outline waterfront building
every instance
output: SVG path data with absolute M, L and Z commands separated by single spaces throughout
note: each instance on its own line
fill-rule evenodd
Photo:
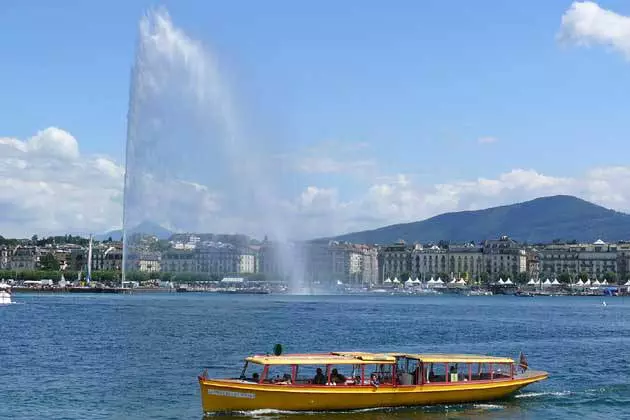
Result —
M 197 244 L 194 249 L 171 249 L 163 253 L 161 257 L 161 261 L 156 261 L 155 258 L 149 259 L 145 254 L 144 260 L 147 265 L 146 271 L 150 271 L 148 265 L 152 264 L 153 267 L 158 266 L 164 271 L 175 273 L 200 273 L 221 275 L 234 273 L 243 274 L 255 273 L 256 264 L 254 252 L 250 249 L 237 247 L 231 244 L 207 241 L 201 244 Z
M 379 280 L 378 257 L 378 252 L 376 248 L 372 246 L 366 245 L 359 245 L 361 250 L 362 258 L 361 274 L 362 280 L 362 285 L 373 285 L 377 284 Z
M 162 254 L 162 262 L 161 267 L 163 271 L 171 273 L 183 273 L 196 272 L 197 270 L 195 254 L 192 250 L 170 249 Z
M 0 270 L 4 270 L 8 269 L 9 265 L 9 251 L 8 247 L 4 246 L 0 246 Z
M 424 248 L 418 245 L 412 250 L 412 277 L 416 277 L 427 280 L 431 277 L 437 277 L 474 279 L 478 279 L 480 274 L 485 269 L 484 258 L 481 247 L 471 244 L 455 244 L 442 248 L 438 245 L 434 245 Z
M 156 273 L 161 271 L 161 254 L 158 252 L 143 252 L 138 255 L 134 262 L 135 264 L 135 269 L 142 272 Z
M 614 244 L 608 244 L 600 239 L 591 244 L 553 244 L 547 245 L 538 251 L 540 260 L 542 277 L 555 277 L 563 273 L 569 274 L 574 280 L 582 273 L 592 279 L 603 279 L 606 273 L 625 276 L 627 272 L 629 251 L 626 246 Z
M 38 267 L 40 255 L 40 249 L 36 246 L 25 246 L 19 245 L 10 251 L 8 264 L 7 267 L 10 270 L 36 270 Z
M 480 246 L 473 243 L 459 244 L 453 244 L 446 246 L 431 245 L 424 247 L 418 243 L 409 248 L 402 242 L 382 248 L 379 257 L 381 282 L 386 278 L 399 277 L 403 274 L 408 274 L 413 278 L 417 277 L 426 281 L 432 277 L 446 277 L 441 280 L 456 278 L 478 281 L 484 276 L 493 279 L 503 275 L 515 277 L 527 270 L 527 257 L 524 247 L 506 236 L 493 240 L 487 240 Z
M 482 251 L 484 256 L 485 270 L 494 280 L 499 276 L 508 275 L 516 276 L 527 271 L 527 254 L 523 245 L 506 236 L 503 236 L 496 240 L 487 240 L 483 242 Z
M 382 283 L 387 277 L 392 279 L 404 273 L 411 273 L 411 254 L 412 248 L 407 246 L 402 240 L 394 244 L 382 247 L 379 251 L 378 255 L 379 265 L 379 283 Z
M 537 249 L 534 248 L 526 251 L 526 271 L 528 279 L 540 279 L 540 257 Z

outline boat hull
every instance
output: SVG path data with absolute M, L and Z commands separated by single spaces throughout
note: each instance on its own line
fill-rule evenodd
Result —
M 455 384 L 406 386 L 381 386 L 377 388 L 369 386 L 345 386 L 341 387 L 311 386 L 292 386 L 248 383 L 244 381 L 199 379 L 202 397 L 202 407 L 204 412 L 243 411 L 261 409 L 271 409 L 295 411 L 326 411 L 405 406 L 415 406 L 454 403 L 464 403 L 488 401 L 505 398 L 531 383 L 546 379 L 548 375 L 544 372 L 532 372 L 525 377 L 502 381 L 492 381 L 475 383 L 465 382 Z

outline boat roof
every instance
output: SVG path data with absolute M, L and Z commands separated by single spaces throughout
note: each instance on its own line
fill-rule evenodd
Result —
M 513 359 L 507 357 L 503 357 L 469 354 L 423 354 L 401 353 L 388 353 L 391 355 L 397 357 L 405 357 L 418 360 L 425 363 L 514 363 Z
M 339 365 L 348 364 L 391 364 L 395 363 L 397 357 L 404 357 L 418 360 L 425 363 L 514 363 L 513 359 L 507 357 L 503 357 L 469 354 L 441 354 L 443 353 L 429 354 L 399 353 L 376 353 L 353 351 L 347 352 L 316 353 L 304 354 L 289 354 L 277 356 L 268 354 L 262 355 L 254 355 L 246 358 L 245 360 L 252 363 L 266 365 L 322 365 L 335 364 Z
M 361 352 L 335 352 L 333 353 L 309 354 L 289 354 L 277 356 L 273 355 L 254 355 L 246 358 L 245 361 L 257 364 L 270 365 L 321 365 L 334 364 L 338 365 L 349 364 L 391 364 L 395 363 L 396 359 L 393 355 Z

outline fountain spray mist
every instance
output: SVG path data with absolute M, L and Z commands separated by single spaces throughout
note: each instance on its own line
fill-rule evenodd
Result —
M 270 232 L 273 239 L 281 244 L 277 253 L 279 266 L 288 277 L 293 290 L 303 287 L 304 267 L 294 247 L 288 246 L 289 234 L 273 185 L 270 167 L 257 143 L 243 133 L 230 90 L 221 74 L 218 60 L 209 50 L 174 26 L 166 9 L 150 10 L 140 21 L 136 55 L 131 75 L 129 102 L 123 220 L 123 282 L 127 271 L 133 268 L 138 255 L 146 251 L 146 246 L 135 233 L 149 222 L 172 230 L 221 233 L 230 231 L 248 233 L 253 229 Z

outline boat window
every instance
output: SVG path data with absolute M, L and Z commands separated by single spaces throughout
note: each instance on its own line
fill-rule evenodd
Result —
M 262 379 L 264 383 L 289 384 L 292 382 L 292 365 L 269 365 L 266 377 Z
M 490 380 L 490 375 L 489 364 L 483 363 L 472 363 L 471 366 L 472 381 L 481 380 Z
M 252 382 L 259 382 L 262 376 L 263 372 L 263 366 L 258 364 L 245 362 L 245 364 L 241 373 L 240 379 Z
M 375 374 L 380 384 L 392 384 L 392 377 L 393 365 L 379 364 L 369 364 L 365 366 L 364 385 L 370 385 L 370 378 L 372 374 Z
M 416 359 L 409 359 L 404 357 L 399 359 L 398 359 L 396 371 L 397 379 L 397 384 L 402 385 L 414 385 L 418 383 L 418 379 L 422 379 L 418 369 L 419 364 Z
M 468 373 L 467 364 L 463 363 L 448 363 L 448 374 L 447 376 L 448 382 L 460 382 L 468 380 Z
M 296 373 L 295 384 L 300 385 L 325 385 L 327 381 L 327 371 L 325 365 L 320 366 L 310 365 L 297 365 L 296 368 Z
M 447 374 L 447 363 L 429 363 L 426 367 L 426 372 L 425 383 L 440 383 L 446 382 L 447 378 L 446 374 Z
M 511 364 L 507 363 L 495 363 L 497 364 L 493 364 L 493 379 L 510 379 L 512 375 L 511 370 Z
M 330 372 L 330 383 L 337 385 L 354 385 L 356 381 L 356 376 L 359 376 L 359 382 L 361 373 L 359 369 L 352 365 L 336 365 L 331 367 Z
M 393 382 L 393 365 L 382 364 L 378 366 L 378 374 L 380 379 L 380 383 L 383 384 L 392 384 Z

